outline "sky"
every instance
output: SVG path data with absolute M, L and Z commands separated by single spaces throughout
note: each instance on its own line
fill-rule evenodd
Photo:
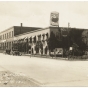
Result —
M 59 26 L 62 27 L 68 27 L 68 22 L 70 23 L 70 27 L 80 28 L 84 28 L 87 29 L 88 27 L 88 1 L 0 1 L 0 32 L 13 26 L 20 26 L 20 23 L 23 23 L 23 26 L 32 27 L 42 27 L 42 28 L 50 26 L 50 13 L 53 11 L 57 11 L 59 14 Z

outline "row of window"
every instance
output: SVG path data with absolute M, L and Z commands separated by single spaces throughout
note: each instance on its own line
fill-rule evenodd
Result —
M 6 43 L 2 43 L 0 44 L 1 46 L 0 47 L 3 49 L 7 49 L 5 48 L 10 49 L 11 49 L 13 44 L 13 42 L 4 42 Z
M 38 41 L 45 40 L 47 40 L 49 36 L 48 33 L 47 34 L 35 36 L 31 36 L 30 38 L 19 39 L 18 41 L 20 42 L 23 41 L 27 42 L 25 41 L 32 41 L 30 42 L 35 41 L 36 43 L 36 37 L 38 37 Z M 17 42 L 16 40 L 15 42 Z
M 10 32 L 2 35 L 0 37 L 1 41 L 3 39 L 7 39 L 13 37 L 14 33 L 13 35 L 13 31 Z

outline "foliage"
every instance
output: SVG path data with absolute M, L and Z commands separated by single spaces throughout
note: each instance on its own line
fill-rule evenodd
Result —
M 74 43 L 78 45 L 78 49 L 83 50 L 87 49 L 86 48 L 86 44 L 82 41 L 82 34 L 83 30 L 82 29 L 78 30 L 80 29 L 71 29 L 68 36 L 69 38 L 69 46 L 72 46 L 73 44 Z
M 85 30 L 82 29 L 78 30 L 80 29 L 76 29 L 74 28 L 70 30 L 67 36 L 62 36 L 61 34 L 61 40 L 57 38 L 59 37 L 55 36 L 56 35 L 52 32 L 51 31 L 50 37 L 47 42 L 49 50 L 53 51 L 54 49 L 58 47 L 58 48 L 62 47 L 64 49 L 69 50 L 69 47 L 73 47 L 73 49 L 72 54 L 78 56 L 79 55 L 83 55 L 83 50 L 84 52 L 86 48 L 86 44 L 82 41 L 82 32 Z
M 63 48 L 68 49 L 69 47 L 69 43 L 68 36 L 64 36 L 66 37 L 62 36 L 62 40 L 61 43 Z
M 53 48 L 54 50 L 57 45 L 57 41 L 54 33 L 52 32 L 51 31 L 50 37 L 47 42 L 49 50 L 53 51 L 51 50 L 53 50 Z

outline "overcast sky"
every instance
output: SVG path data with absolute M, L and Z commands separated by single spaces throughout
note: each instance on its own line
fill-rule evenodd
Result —
M 46 27 L 50 26 L 50 14 L 52 11 L 56 11 L 59 12 L 59 26 L 62 27 L 66 27 L 68 26 L 68 22 L 70 22 L 70 26 L 72 27 L 81 28 L 88 28 L 88 2 L 86 1 L 87 2 L 81 1 L 80 2 L 74 1 L 76 2 L 71 1 L 67 2 L 69 1 L 64 2 L 66 1 L 61 2 L 59 1 L 40 1 L 42 2 L 38 1 L 22 1 L 16 2 L 18 1 L 11 1 L 13 2 L 9 1 L 0 1 L 0 31 L 2 31 L 12 26 L 20 26 L 20 23 L 23 23 L 23 26 L 34 27 Z

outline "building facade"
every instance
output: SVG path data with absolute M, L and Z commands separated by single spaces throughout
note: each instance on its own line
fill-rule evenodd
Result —
M 17 48 L 20 52 L 27 53 L 27 54 L 30 53 L 29 51 L 31 51 L 31 55 L 32 54 L 49 55 L 50 50 L 49 49 L 48 44 L 48 40 L 51 36 L 51 32 L 53 32 L 55 36 L 58 36 L 58 40 L 60 40 L 63 46 L 64 45 L 64 46 L 68 44 L 65 43 L 69 43 L 65 41 L 70 41 L 70 38 L 66 40 L 63 38 L 65 38 L 69 35 L 70 31 L 74 30 L 73 31 L 74 34 L 75 32 L 77 36 L 77 32 L 79 35 L 79 31 L 80 32 L 82 36 L 82 40 L 88 47 L 88 33 L 87 29 L 81 29 L 73 28 L 69 28 L 69 29 L 65 27 L 52 26 L 45 28 L 25 27 L 19 27 L 15 26 L 13 27 L 12 27 L 0 33 L 0 49 L 5 50 L 5 49 L 9 49 L 13 50 L 14 47 L 16 49 Z M 60 46 L 56 47 L 57 48 L 65 48 L 62 46 L 63 47 L 58 47 Z M 72 36 L 75 36 L 73 33 Z M 64 41 L 64 44 L 63 43 Z
M 8 49 L 12 50 L 17 49 L 21 52 L 26 53 L 36 54 L 49 55 L 52 50 L 50 52 L 49 41 L 49 40 L 52 36 L 51 34 L 53 33 L 53 37 L 55 37 L 51 39 L 51 43 L 53 44 L 50 45 L 52 49 L 57 48 L 62 48 L 64 51 L 64 49 L 69 50 L 69 47 L 72 47 L 75 42 L 75 45 L 81 46 L 80 47 L 80 49 L 82 49 L 81 47 L 84 47 L 86 43 L 86 47 L 88 47 L 88 30 L 86 29 L 73 28 L 65 27 L 59 27 L 59 13 L 57 12 L 52 12 L 50 16 L 50 26 L 46 28 L 34 27 L 23 27 L 21 22 L 21 26 L 14 26 L 5 30 L 0 33 L 0 49 L 3 50 Z M 56 38 L 58 39 L 55 39 Z M 53 41 L 54 40 L 56 41 Z
M 36 27 L 23 27 L 21 23 L 21 26 L 14 26 L 9 28 L 4 31 L 3 30 L 0 34 L 0 49 L 5 50 L 7 48 L 8 49 L 12 49 L 13 44 L 14 40 L 14 36 L 24 33 L 30 31 L 40 29 Z
M 58 32 L 58 27 L 46 27 L 48 28 L 43 28 L 29 32 L 14 36 L 14 43 L 17 44 L 17 42 L 19 46 L 20 45 L 19 47 L 21 48 L 18 50 L 21 50 L 21 52 L 29 53 L 29 50 L 31 50 L 31 53 L 34 54 L 39 54 L 46 55 L 44 54 L 49 55 L 48 43 L 47 45 L 48 41 L 49 37 L 50 39 L 50 33 L 53 32 L 56 36 Z M 22 50 L 23 47 L 24 50 Z
M 14 35 L 14 28 L 12 27 L 0 33 L 0 49 L 4 50 L 4 49 L 12 47 Z

